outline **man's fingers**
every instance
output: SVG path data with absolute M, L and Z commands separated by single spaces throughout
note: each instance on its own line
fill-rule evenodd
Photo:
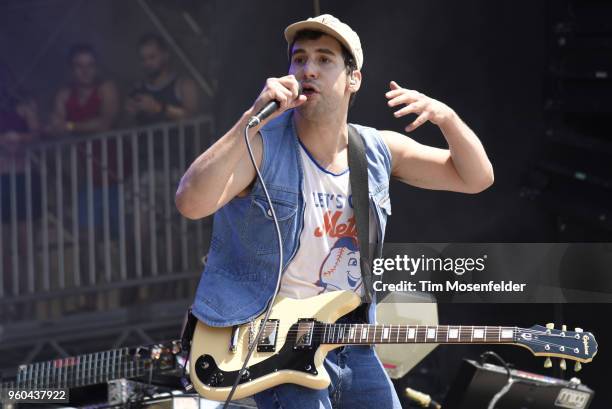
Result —
M 394 112 L 394 116 L 397 118 L 404 116 L 411 113 L 418 113 L 422 112 L 423 108 L 423 104 L 422 104 L 418 102 L 414 102 Z
M 393 107 L 402 104 L 407 104 L 418 100 L 418 98 L 415 94 L 404 91 L 403 93 L 399 95 L 388 101 L 388 106 Z
M 299 84 L 297 80 L 294 75 L 290 75 L 283 77 L 279 78 L 278 82 L 281 84 L 290 91 L 293 98 L 294 99 L 298 97 L 299 91 Z
M 276 94 L 282 93 L 283 95 L 288 94 L 286 95 L 291 95 L 294 93 L 292 89 L 292 83 L 291 78 L 284 77 L 282 78 L 268 78 L 266 82 L 266 87 L 269 91 L 272 90 Z M 297 96 L 297 87 L 296 89 L 296 98 Z M 295 79 L 292 80 L 295 81 Z
M 306 96 L 299 96 L 299 84 L 294 75 L 290 75 L 280 78 L 267 78 L 264 88 L 256 100 L 252 107 L 254 112 L 258 112 L 260 110 L 271 101 L 277 101 L 279 105 L 278 112 L 272 115 L 272 117 L 283 111 L 293 108 L 302 104 L 307 100 Z
M 398 97 L 396 96 L 404 95 L 408 95 L 412 97 L 414 99 L 422 98 L 423 94 L 419 93 L 418 91 L 405 89 L 398 89 L 400 90 L 396 90 L 388 91 L 385 95 L 388 99 L 392 99 Z
M 280 104 L 282 108 L 286 108 L 288 104 L 294 100 L 293 92 L 283 84 L 279 82 L 273 82 L 269 85 L 269 89 L 271 93 L 270 96 L 271 96 L 270 100 L 276 100 Z
M 301 105 L 307 101 L 307 96 L 305 95 L 299 95 L 299 97 L 293 100 L 292 105 L 291 103 L 290 108 L 294 108 Z
M 394 89 L 396 90 L 392 90 L 385 93 L 385 96 L 388 98 L 393 98 L 397 96 L 402 94 L 405 91 L 401 89 Z
M 402 88 L 394 81 L 391 81 L 390 84 L 390 88 L 393 90 Z
M 429 113 L 430 112 L 426 111 L 420 115 L 409 125 L 405 128 L 406 132 L 410 132 L 414 130 L 420 126 L 424 123 L 429 119 Z
M 280 105 L 280 109 L 285 109 L 290 102 L 291 100 L 291 92 L 283 88 L 277 88 L 274 93 L 275 97 L 271 99 L 273 99 L 277 101 Z

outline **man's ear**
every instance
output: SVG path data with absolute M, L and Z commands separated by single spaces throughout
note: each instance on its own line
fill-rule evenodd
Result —
M 349 77 L 349 91 L 352 93 L 357 92 L 360 88 L 362 79 L 362 75 L 360 71 L 355 69 Z

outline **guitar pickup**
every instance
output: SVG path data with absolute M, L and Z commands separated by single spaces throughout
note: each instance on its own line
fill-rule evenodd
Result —
M 279 323 L 279 319 L 268 319 L 259 342 L 257 346 L 257 352 L 274 352 L 276 348 L 276 342 L 278 333 Z
M 314 319 L 298 319 L 296 331 L 296 338 L 294 346 L 294 349 L 299 350 L 312 349 L 313 345 L 313 334 L 316 323 Z

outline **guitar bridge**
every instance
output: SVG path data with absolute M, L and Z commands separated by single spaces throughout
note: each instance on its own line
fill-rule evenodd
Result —
M 237 349 L 237 345 L 239 340 L 240 328 L 240 326 L 233 326 L 232 331 L 229 347 L 229 351 L 233 353 L 236 353 Z

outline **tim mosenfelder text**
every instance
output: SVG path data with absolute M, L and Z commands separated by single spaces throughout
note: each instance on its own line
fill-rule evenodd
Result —
M 405 255 L 397 255 L 393 258 L 375 258 L 373 264 L 373 274 L 380 276 L 385 272 L 392 271 L 400 271 L 408 273 L 413 276 L 418 272 L 451 272 L 460 277 L 467 272 L 481 272 L 485 270 L 487 255 L 480 257 L 458 257 L 454 258 L 428 257 L 423 256 L 417 257 L 412 257 Z M 443 284 L 427 280 L 413 281 L 403 281 L 396 283 L 383 283 L 380 279 L 373 283 L 374 291 L 398 291 L 403 292 L 410 291 L 433 292 L 451 291 L 470 292 L 525 292 L 526 283 L 515 283 L 511 281 L 491 281 L 480 283 L 464 283 L 454 280 L 448 280 Z

